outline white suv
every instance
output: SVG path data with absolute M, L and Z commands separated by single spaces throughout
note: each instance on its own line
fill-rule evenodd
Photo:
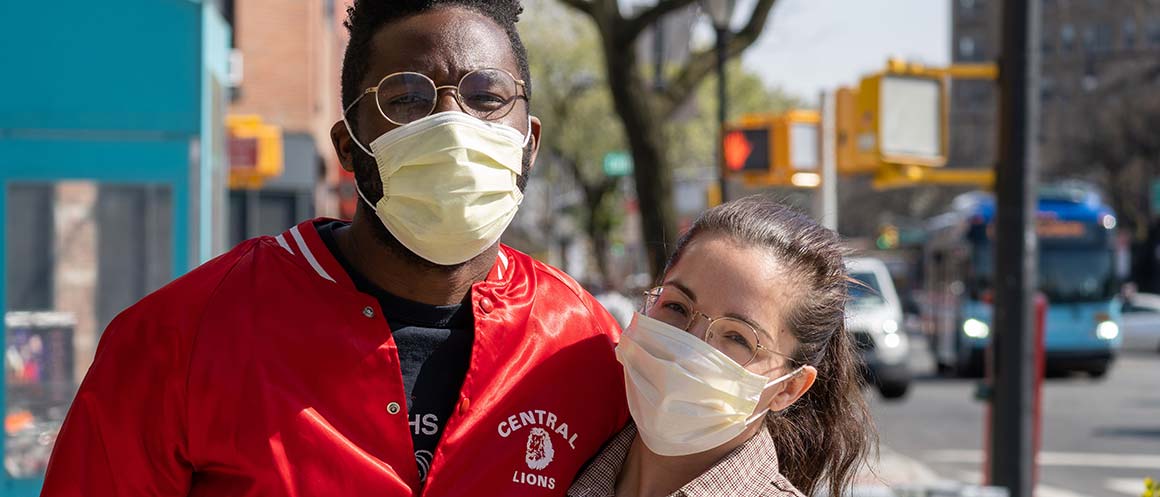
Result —
M 847 305 L 846 330 L 851 333 L 867 367 L 868 380 L 877 386 L 884 398 L 891 399 L 902 398 L 906 393 L 913 378 L 908 364 L 909 354 L 909 342 L 903 326 L 904 318 L 901 302 L 886 266 L 881 260 L 873 258 L 847 258 L 846 263 L 849 274 L 856 282 L 852 282 L 849 287 L 850 300 Z

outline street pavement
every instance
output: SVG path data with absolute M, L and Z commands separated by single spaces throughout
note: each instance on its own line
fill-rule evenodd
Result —
M 1145 477 L 1160 478 L 1160 354 L 1128 354 L 1117 360 L 1107 377 L 1098 380 L 1083 376 L 1047 379 L 1044 392 L 1043 451 L 1040 455 L 1040 476 L 1037 497 L 1072 497 L 1077 496 L 1110 497 L 1141 496 Z M 920 377 L 902 401 L 885 401 L 873 391 L 867 392 L 884 449 L 878 477 L 891 485 L 924 484 L 950 480 L 974 484 L 982 481 L 985 405 L 974 398 L 978 379 L 948 379 L 935 377 L 933 362 L 921 336 L 912 336 L 912 366 Z

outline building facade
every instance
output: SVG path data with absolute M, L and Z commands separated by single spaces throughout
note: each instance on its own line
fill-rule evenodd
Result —
M 91 363 L 102 331 L 115 315 L 145 295 L 225 249 L 225 131 L 230 30 L 218 1 L 163 2 L 132 0 L 111 3 L 65 0 L 55 3 L 52 28 L 35 21 L 44 18 L 44 5 L 36 2 L 0 2 L 0 65 L 12 76 L 0 79 L 0 220 L 0 306 L 4 317 L 0 345 L 3 353 L 0 400 L 7 430 L 0 438 L 0 496 L 38 496 L 53 441 L 77 387 Z
M 345 47 L 347 35 L 342 25 L 347 2 L 331 0 L 234 0 L 229 6 L 234 33 L 234 87 L 229 109 L 231 115 L 257 116 L 265 124 L 280 127 L 282 139 L 282 174 L 265 180 L 260 186 L 234 186 L 230 191 L 229 239 L 234 243 L 256 236 L 277 233 L 296 222 L 317 215 L 338 216 L 337 187 L 340 168 L 330 140 L 330 128 L 340 117 L 340 72 L 342 51 Z
M 1041 41 L 1042 71 L 1040 86 L 1041 107 L 1040 156 L 1042 170 L 1048 177 L 1074 156 L 1077 138 L 1091 132 L 1091 112 L 1113 95 L 1154 83 L 1148 76 L 1160 62 L 1160 2 L 1153 0 L 1043 0 Z M 955 81 L 952 86 L 950 166 L 964 167 L 993 164 L 998 143 L 996 123 L 998 96 L 994 83 L 985 81 Z M 1001 0 L 952 0 L 951 59 L 956 63 L 996 62 L 1001 48 L 1000 29 Z

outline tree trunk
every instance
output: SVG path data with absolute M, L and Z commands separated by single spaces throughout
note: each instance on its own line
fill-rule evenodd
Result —
M 672 169 L 665 159 L 662 123 L 649 107 L 651 98 L 641 77 L 633 72 L 637 67 L 635 50 L 616 47 L 610 40 L 605 39 L 605 53 L 609 84 L 614 102 L 624 126 L 633 158 L 635 180 L 642 225 L 642 231 L 650 272 L 654 279 L 660 276 L 677 235 L 677 222 L 672 196 Z
M 608 262 L 608 237 L 596 216 L 597 210 L 600 208 L 589 205 L 590 216 L 588 222 L 588 234 L 591 244 L 597 268 L 597 272 L 601 275 L 602 282 L 605 288 L 615 288 L 620 286 L 618 282 L 614 282 L 611 273 Z

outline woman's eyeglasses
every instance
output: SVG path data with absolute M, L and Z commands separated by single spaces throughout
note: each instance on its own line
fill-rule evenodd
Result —
M 648 316 L 688 332 L 694 328 L 698 319 L 706 319 L 707 327 L 703 340 L 742 366 L 748 365 L 756 356 L 760 350 L 785 358 L 795 365 L 798 361 L 761 344 L 758 330 L 745 321 L 730 317 L 719 317 L 713 318 L 693 309 L 688 299 L 677 291 L 666 287 L 658 287 L 645 292 L 645 312 Z

